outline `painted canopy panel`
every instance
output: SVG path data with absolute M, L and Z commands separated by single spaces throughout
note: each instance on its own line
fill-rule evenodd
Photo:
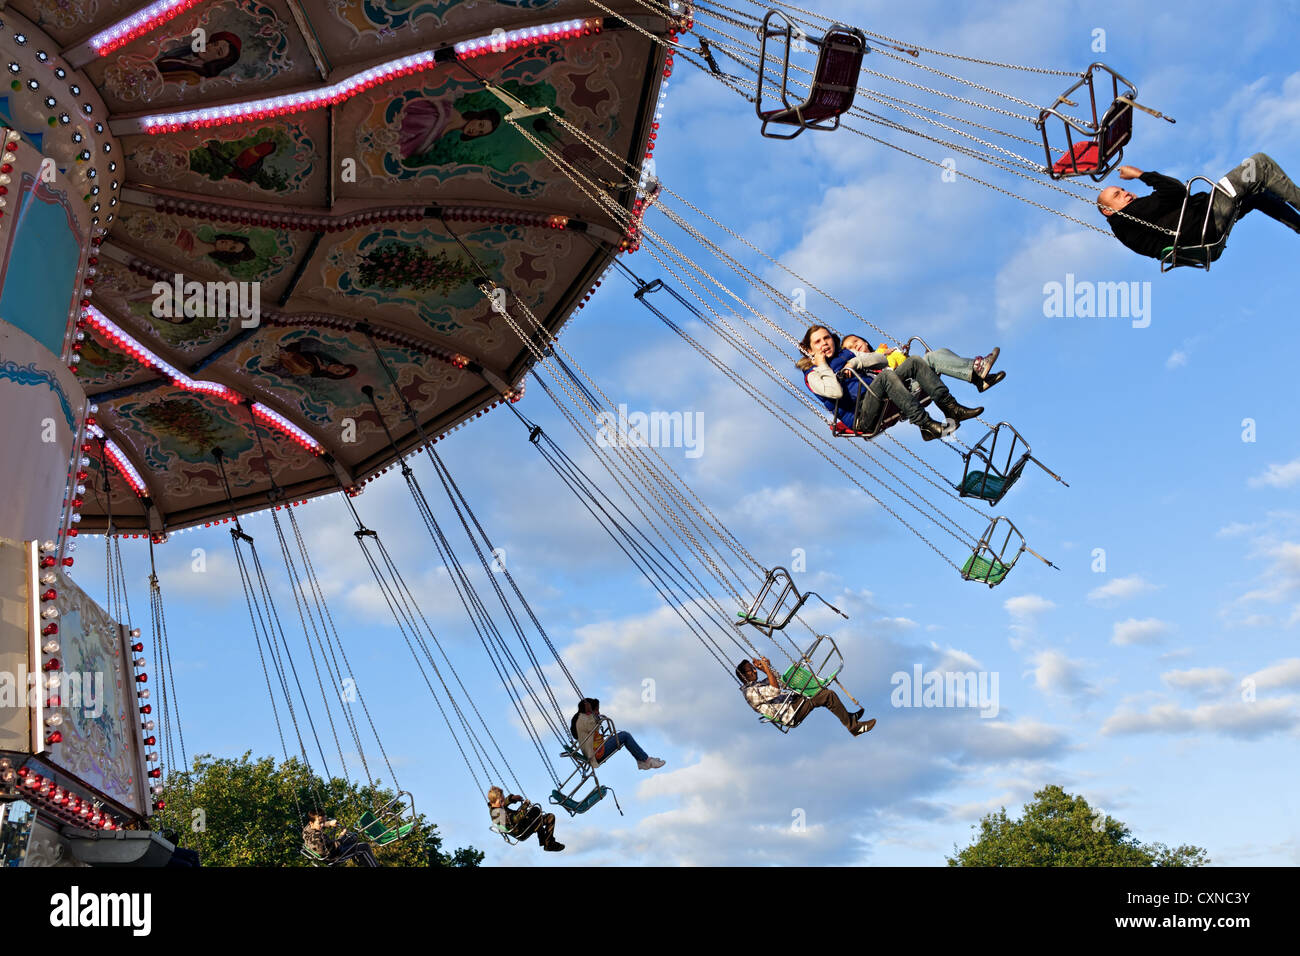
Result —
M 547 151 L 592 168 L 598 155 L 558 121 L 572 124 L 625 164 L 621 176 L 633 180 L 646 150 L 665 49 L 614 16 L 584 35 L 537 41 L 458 63 L 451 49 L 459 41 L 601 13 L 579 0 L 212 0 L 192 6 L 83 67 L 82 74 L 104 100 L 124 183 L 97 258 L 93 306 L 121 332 L 85 331 L 79 377 L 100 409 L 98 421 L 141 475 L 163 529 L 221 518 L 227 507 L 210 449 L 221 446 L 239 511 L 265 508 L 272 480 L 292 499 L 363 481 L 394 460 L 363 387 L 370 385 L 403 450 L 417 443 L 419 430 L 436 435 L 511 395 L 534 359 L 478 285 L 484 275 L 508 293 L 510 316 L 528 328 L 527 311 L 555 334 L 608 264 L 625 230 L 622 221 L 567 177 Z M 319 107 L 240 121 L 193 122 L 161 135 L 147 135 L 134 117 L 216 108 L 287 94 L 307 95 L 398 57 L 436 50 L 437 62 Z M 15 0 L 8 7 L 34 20 L 52 51 L 68 50 L 145 6 L 114 0 Z M 193 283 L 229 287 L 258 304 L 253 322 L 232 309 L 180 307 Z M 113 481 L 113 513 L 120 529 L 146 530 L 145 510 L 121 477 Z M 611 0 L 609 6 L 660 37 L 670 28 L 635 0 Z M 527 136 L 504 119 L 510 108 L 479 77 L 538 113 L 522 120 Z M 410 423 L 373 348 L 386 360 L 421 426 Z M 92 498 L 83 512 L 83 529 L 102 528 L 106 507 Z M 150 367 L 122 346 L 123 333 L 152 355 Z M 627 187 L 613 197 L 626 210 L 636 195 Z M 249 402 L 262 405 L 255 428 Z

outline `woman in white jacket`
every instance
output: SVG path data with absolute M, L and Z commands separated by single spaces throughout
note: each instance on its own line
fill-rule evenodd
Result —
M 631 734 L 625 731 L 618 731 L 611 737 L 604 737 L 600 731 L 601 719 L 598 699 L 585 698 L 579 701 L 577 712 L 571 720 L 571 731 L 589 765 L 595 767 L 620 748 L 624 749 L 636 759 L 638 768 L 642 770 L 650 770 L 662 767 L 666 764 L 662 759 L 650 757 L 637 743 Z

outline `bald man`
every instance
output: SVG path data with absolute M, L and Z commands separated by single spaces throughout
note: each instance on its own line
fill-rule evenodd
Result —
M 1300 234 L 1300 190 L 1270 156 L 1258 152 L 1222 178 L 1214 192 L 1196 194 L 1187 205 L 1180 247 L 1200 245 L 1202 224 L 1206 221 L 1207 203 L 1211 213 L 1205 239 L 1207 243 L 1216 242 L 1236 221 L 1256 208 Z M 1126 246 L 1141 255 L 1160 260 L 1173 241 L 1172 232 L 1177 229 L 1187 191 L 1185 184 L 1156 172 L 1147 172 L 1128 165 L 1119 168 L 1121 180 L 1139 179 L 1154 190 L 1150 195 L 1140 197 L 1118 186 L 1107 187 L 1098 194 L 1098 206 L 1118 239 Z

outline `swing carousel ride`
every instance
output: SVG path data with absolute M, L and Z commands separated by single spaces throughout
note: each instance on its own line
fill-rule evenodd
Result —
M 319 495 L 342 493 L 357 524 L 357 542 L 481 797 L 490 782 L 519 782 L 377 532 L 367 526 L 355 500 L 368 481 L 395 466 L 551 785 L 550 804 L 584 814 L 609 794 L 574 734 L 541 662 L 581 699 L 580 687 L 513 578 L 468 573 L 408 461 L 426 455 L 472 552 L 465 564 L 487 570 L 492 541 L 434 445 L 450 431 L 499 407 L 730 677 L 736 655 L 784 654 L 784 688 L 809 697 L 838 680 L 843 661 L 833 642 L 801 619 L 808 598 L 785 569 L 764 565 L 646 441 L 596 441 L 617 402 L 559 341 L 562 329 L 608 274 L 696 353 L 968 581 L 997 586 L 1026 552 L 1041 559 L 998 507 L 1032 462 L 1057 481 L 1010 422 L 991 422 L 973 444 L 952 431 L 924 455 L 897 434 L 898 408 L 857 430 L 808 392 L 793 364 L 809 321 L 869 335 L 902 355 L 930 353 L 925 341 L 887 332 L 763 251 L 655 175 L 653 156 L 674 65 L 694 66 L 756 111 L 755 137 L 793 139 L 808 131 L 860 136 L 929 164 L 918 138 L 989 165 L 989 177 L 962 177 L 1095 231 L 1102 229 L 1027 194 L 1033 188 L 1093 204 L 1080 180 L 1105 178 L 1133 134 L 1137 88 L 1102 63 L 1080 72 L 1026 67 L 932 50 L 791 7 L 668 0 L 163 0 L 15 0 L 0 11 L 0 55 L 11 81 L 0 101 L 5 153 L 0 168 L 0 391 L 8 500 L 0 507 L 5 611 L 0 665 L 30 679 L 0 725 L 0 789 L 12 833 L 25 818 L 25 863 L 114 861 L 95 836 L 143 823 L 163 806 L 164 771 L 187 767 L 160 590 L 151 578 L 149 647 L 159 698 L 150 700 L 145 638 L 130 619 L 121 540 L 155 548 L 183 528 L 228 524 L 272 707 L 288 750 L 326 771 L 342 732 L 373 783 L 363 736 L 388 765 L 379 731 L 296 687 L 295 651 L 339 681 L 347 663 L 293 507 Z M 269 510 L 302 627 L 281 624 L 265 566 L 239 517 Z M 529 375 L 604 474 L 595 479 L 517 405 Z M 105 536 L 109 607 L 101 608 L 70 579 L 78 536 Z M 378 846 L 409 834 L 414 810 L 401 788 L 396 803 L 374 808 L 357 826 Z M 754 269 L 778 267 L 845 315 L 834 321 L 797 310 Z M 80 673 L 109 673 L 106 713 L 92 720 L 70 703 Z M 1037 101 L 999 90 L 991 76 L 1021 78 Z M 1194 239 L 1172 238 L 1183 265 L 1197 265 Z M 169 857 L 156 833 L 132 860 Z M 715 333 L 738 360 L 721 359 Z

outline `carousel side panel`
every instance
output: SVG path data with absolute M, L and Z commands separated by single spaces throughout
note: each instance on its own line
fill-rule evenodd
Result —
M 142 815 L 146 813 L 147 784 L 141 750 L 139 703 L 125 630 L 66 576 L 59 586 L 55 605 L 59 610 L 60 642 L 63 656 L 61 680 L 61 742 L 49 746 L 46 759 L 120 805 Z
M 31 751 L 31 720 L 29 683 L 32 623 L 32 605 L 30 591 L 29 555 L 21 543 L 0 539 L 0 751 L 21 753 Z
M 65 523 L 70 476 L 74 469 L 78 437 L 86 411 L 87 398 L 72 372 L 52 353 L 25 332 L 0 319 L 0 421 L 0 485 L 6 492 L 0 499 L 0 536 L 22 540 L 48 540 L 58 536 Z

